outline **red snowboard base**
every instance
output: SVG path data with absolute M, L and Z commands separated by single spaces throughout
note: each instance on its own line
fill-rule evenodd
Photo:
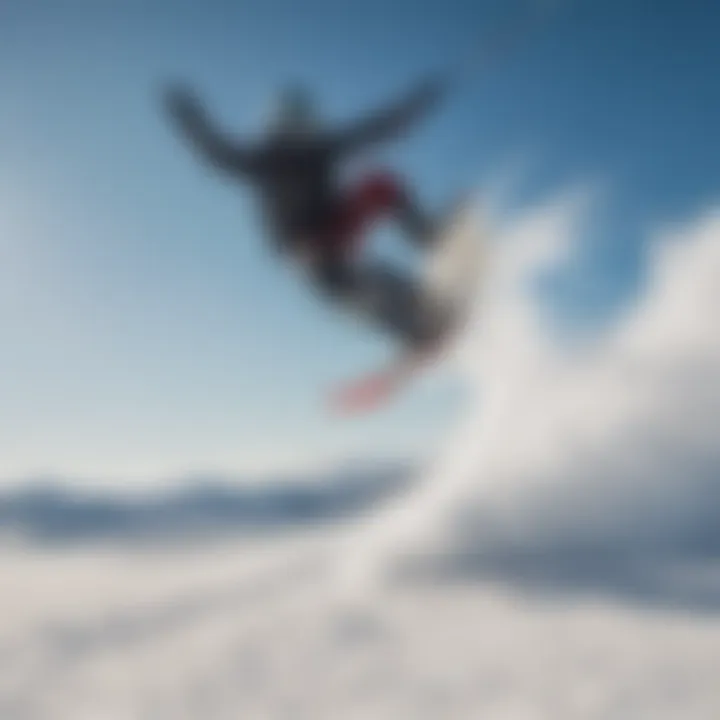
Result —
M 402 357 L 382 370 L 371 373 L 342 385 L 332 393 L 330 399 L 331 409 L 335 414 L 344 415 L 352 415 L 372 411 L 391 400 L 402 388 L 436 356 L 437 352 L 429 351 L 423 354 L 413 353 Z

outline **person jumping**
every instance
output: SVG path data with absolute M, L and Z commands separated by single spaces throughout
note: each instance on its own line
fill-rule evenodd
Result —
M 384 263 L 364 261 L 360 252 L 362 241 L 375 221 L 389 217 L 399 223 L 407 239 L 419 250 L 429 249 L 437 235 L 435 222 L 421 210 L 408 186 L 392 173 L 385 171 L 368 172 L 349 186 L 338 179 L 345 163 L 381 142 L 399 138 L 435 106 L 444 94 L 447 85 L 438 78 L 423 82 L 398 101 L 380 111 L 342 127 L 333 128 L 323 125 L 310 92 L 300 86 L 289 86 L 280 93 L 278 106 L 267 132 L 256 141 L 237 141 L 218 130 L 195 95 L 184 86 L 173 85 L 164 90 L 164 104 L 169 116 L 200 157 L 233 178 L 248 182 L 258 194 L 271 244 L 279 252 L 306 267 L 314 287 L 334 302 L 353 311 L 394 337 L 412 352 L 429 348 L 440 339 L 448 321 L 445 312 L 421 292 L 415 279 Z

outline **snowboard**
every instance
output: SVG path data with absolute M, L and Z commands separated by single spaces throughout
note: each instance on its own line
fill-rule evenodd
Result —
M 475 202 L 471 199 L 465 199 L 451 212 L 431 250 L 424 259 L 421 274 L 421 287 L 433 300 L 449 310 L 447 324 L 438 342 L 424 352 L 403 349 L 384 367 L 342 384 L 331 394 L 331 407 L 336 414 L 352 415 L 377 409 L 392 399 L 425 368 L 439 360 L 465 325 L 483 275 L 484 243 L 485 235 Z

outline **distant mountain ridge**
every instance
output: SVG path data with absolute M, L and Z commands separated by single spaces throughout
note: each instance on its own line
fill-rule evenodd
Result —
M 413 466 L 406 462 L 375 462 L 371 463 L 342 463 L 318 474 L 263 476 L 261 480 L 249 476 L 193 475 L 182 478 L 176 483 L 129 492 L 118 490 L 77 488 L 63 478 L 35 479 L 0 492 L 0 535 L 41 542 L 68 542 L 92 539 L 158 539 L 187 534 L 220 534 L 250 532 L 296 527 L 313 523 L 328 523 L 356 514 L 405 489 L 414 475 Z

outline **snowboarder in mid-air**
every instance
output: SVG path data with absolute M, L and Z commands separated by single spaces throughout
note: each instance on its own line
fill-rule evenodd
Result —
M 422 292 L 416 280 L 382 263 L 365 261 L 357 252 L 363 236 L 374 221 L 387 217 L 397 220 L 409 240 L 419 249 L 428 249 L 437 235 L 436 223 L 420 209 L 407 187 L 389 172 L 370 172 L 348 187 L 338 179 L 345 162 L 378 143 L 399 138 L 437 104 L 447 88 L 440 80 L 426 81 L 392 106 L 345 127 L 332 128 L 323 125 L 309 93 L 300 86 L 287 87 L 280 95 L 277 110 L 266 133 L 254 142 L 232 140 L 217 130 L 194 95 L 185 88 L 173 86 L 163 96 L 168 113 L 201 157 L 230 175 L 247 182 L 257 191 L 268 228 L 268 235 L 275 248 L 307 268 L 315 286 L 329 298 L 350 309 L 393 336 L 410 352 L 421 352 L 437 344 L 448 324 L 447 313 Z

